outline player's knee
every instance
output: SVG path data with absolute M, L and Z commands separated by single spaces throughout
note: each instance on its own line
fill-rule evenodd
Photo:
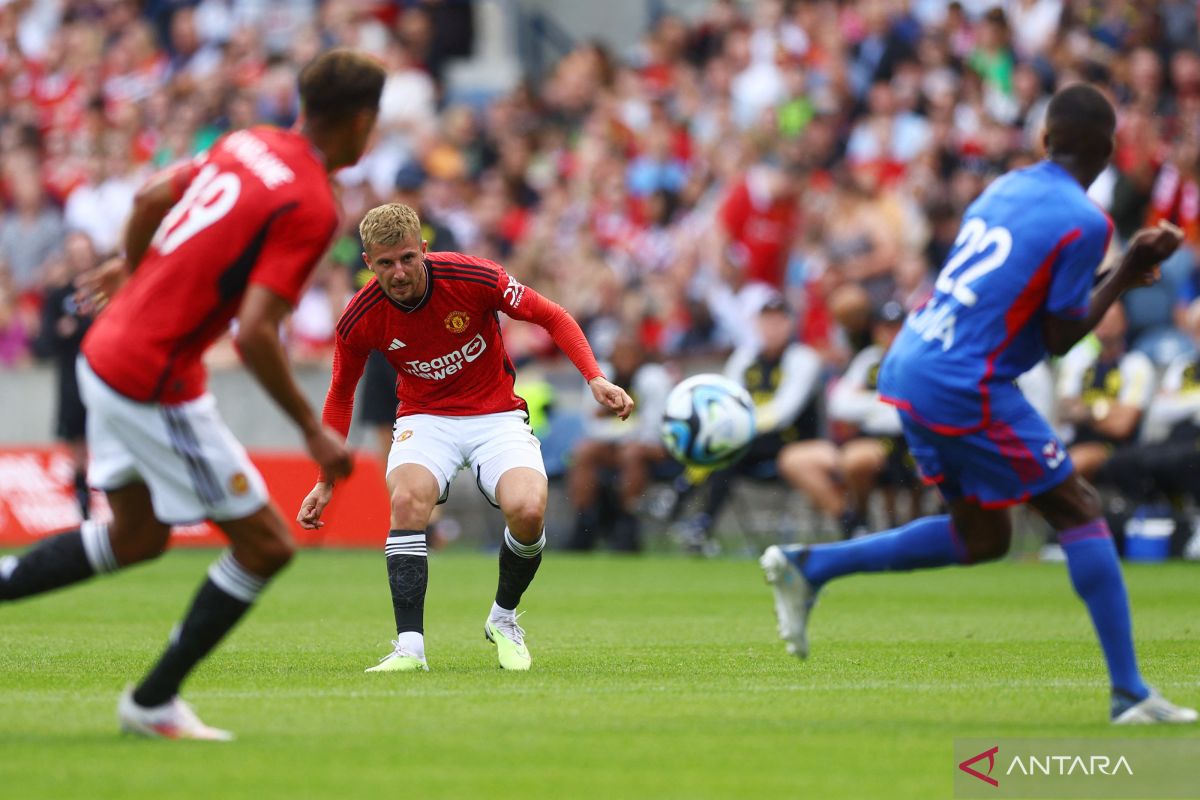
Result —
M 970 563 L 979 563 L 996 560 L 1006 555 L 1010 549 L 1012 530 L 1011 520 L 1007 512 L 989 511 L 965 504 L 960 504 L 952 511 L 955 530 L 961 538 Z
M 419 494 L 410 486 L 406 484 L 398 484 L 391 492 L 391 514 L 393 520 L 404 520 L 421 516 L 422 508 L 425 504 Z M 423 522 L 422 525 L 413 527 L 423 527 Z
M 518 531 L 530 532 L 535 540 L 539 536 L 544 521 L 545 507 L 545 497 L 531 497 L 521 499 L 505 511 L 505 516 L 511 532 L 516 536 Z
M 1095 488 L 1077 474 L 1046 494 L 1035 499 L 1035 507 L 1055 530 L 1066 530 L 1083 525 L 1103 516 L 1103 504 L 1099 494 Z
M 1084 480 L 1079 480 L 1074 496 L 1073 508 L 1075 519 L 1069 521 L 1070 527 L 1076 527 L 1087 523 L 1103 515 L 1103 505 L 1099 493 L 1094 486 Z

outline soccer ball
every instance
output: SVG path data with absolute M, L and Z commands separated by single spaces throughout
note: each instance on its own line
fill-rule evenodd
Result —
M 755 408 L 749 393 L 740 385 L 718 374 L 699 374 L 686 379 L 673 388 L 667 398 L 662 428 L 662 439 L 670 454 L 686 466 L 721 467 L 729 465 L 744 455 L 755 434 Z

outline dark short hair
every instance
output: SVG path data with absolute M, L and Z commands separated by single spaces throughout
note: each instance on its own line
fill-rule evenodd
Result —
M 322 53 L 307 64 L 300 72 L 298 83 L 303 112 L 308 119 L 331 123 L 343 116 L 349 116 L 361 111 L 377 111 L 386 73 L 382 65 L 373 58 L 361 52 L 345 48 L 337 48 Z
M 1116 115 L 1113 106 L 1099 90 L 1089 84 L 1077 83 L 1063 88 L 1053 95 L 1047 108 L 1046 125 L 1052 154 L 1078 156 L 1087 158 L 1104 157 L 1111 151 L 1112 139 L 1116 126 Z

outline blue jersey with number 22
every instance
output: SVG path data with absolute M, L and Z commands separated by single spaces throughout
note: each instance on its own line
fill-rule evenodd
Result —
M 910 315 L 883 362 L 879 380 L 880 394 L 928 429 L 953 436 L 986 428 L 991 422 L 995 404 L 1018 377 L 1044 358 L 1047 352 L 1042 327 L 1045 314 L 1078 319 L 1086 314 L 1095 273 L 1107 248 L 1112 228 L 1107 215 L 1089 199 L 1080 184 L 1060 166 L 1047 161 L 1009 173 L 994 181 L 967 210 L 953 248 L 936 281 L 934 295 Z

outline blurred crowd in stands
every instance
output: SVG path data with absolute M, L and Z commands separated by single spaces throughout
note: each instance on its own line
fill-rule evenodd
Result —
M 436 0 L 0 0 L 0 370 L 51 354 L 43 299 L 116 247 L 133 192 L 152 170 L 199 152 L 228 130 L 260 123 L 291 125 L 298 113 L 294 84 L 298 68 L 321 48 L 346 44 L 375 52 L 389 68 L 377 138 L 361 164 L 338 175 L 346 217 L 338 239 L 289 324 L 288 339 L 295 360 L 322 362 L 329 357 L 335 319 L 364 279 L 355 228 L 363 210 L 396 199 L 420 209 L 432 250 L 459 250 L 495 260 L 576 315 L 602 359 L 662 362 L 678 378 L 689 358 L 722 359 L 734 350 L 760 347 L 760 309 L 782 310 L 820 385 L 802 393 L 823 402 L 826 385 L 902 316 L 926 298 L 968 204 L 997 174 L 1040 159 L 1040 120 L 1053 90 L 1082 79 L 1106 88 L 1120 115 L 1115 160 L 1088 192 L 1115 220 L 1114 250 L 1140 226 L 1167 218 L 1185 229 L 1189 242 L 1165 267 L 1161 283 L 1128 296 L 1114 343 L 1096 344 L 1064 378 L 1081 398 L 1105 390 L 1108 404 L 1150 405 L 1160 373 L 1195 352 L 1200 292 L 1200 37 L 1194 0 L 753 0 L 713 0 L 697 15 L 658 18 L 627 53 L 582 41 L 540 77 L 484 102 L 458 103 L 443 81 L 447 62 L 472 51 L 471 4 Z M 536 327 L 512 324 L 505 339 L 517 365 L 555 356 L 553 345 Z M 1121 396 L 1120 369 L 1087 367 L 1129 353 L 1145 360 L 1124 379 L 1140 389 Z M 857 431 L 824 420 L 805 434 L 845 442 Z M 1058 409 L 1064 422 L 1082 428 L 1099 423 L 1070 404 Z M 844 478 L 833 453 L 810 454 Z M 1137 439 L 1141 418 L 1112 441 Z

